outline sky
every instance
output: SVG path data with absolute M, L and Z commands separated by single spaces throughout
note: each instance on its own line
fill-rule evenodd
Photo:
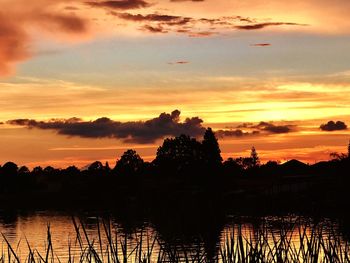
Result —
M 310 163 L 328 159 L 331 152 L 346 152 L 350 136 L 350 44 L 350 20 L 348 16 L 350 2 L 346 0 L 299 0 L 284 2 L 276 0 L 105 0 L 1 0 L 0 22 L 0 164 L 12 160 L 19 165 L 65 167 L 72 164 L 82 167 L 96 160 L 115 162 L 126 149 L 133 148 L 146 160 L 152 160 L 163 139 L 185 133 L 200 139 L 206 127 L 212 127 L 216 132 L 224 158 L 247 156 L 254 145 L 262 161 L 275 160 L 283 162 L 294 158 Z

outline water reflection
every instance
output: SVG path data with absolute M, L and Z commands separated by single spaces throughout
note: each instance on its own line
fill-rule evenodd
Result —
M 102 215 L 98 212 L 84 212 L 74 215 L 83 241 L 86 245 L 85 230 L 90 242 L 102 254 L 111 253 L 112 248 L 108 250 L 109 237 L 113 240 L 114 244 L 119 246 L 118 254 L 127 254 L 132 262 L 137 256 L 141 257 L 141 253 L 134 254 L 138 251 L 142 251 L 142 256 L 149 256 L 156 262 L 161 255 L 171 261 L 181 258 L 185 260 L 191 258 L 201 258 L 208 262 L 215 261 L 220 257 L 222 262 L 223 254 L 228 255 L 230 249 L 243 252 L 247 252 L 247 242 L 256 242 L 266 249 L 273 246 L 275 242 L 285 239 L 284 246 L 291 244 L 295 247 L 301 247 L 300 235 L 312 236 L 315 232 L 323 234 L 325 239 L 336 236 L 345 246 L 347 234 L 343 231 L 349 228 L 346 220 L 336 220 L 291 216 L 280 217 L 268 216 L 260 217 L 226 216 L 220 213 L 209 214 L 199 211 L 194 211 L 190 214 L 180 210 L 173 210 L 147 217 L 139 216 L 127 217 L 123 214 L 106 213 Z M 53 211 L 1 211 L 0 220 L 0 230 L 11 244 L 19 258 L 25 259 L 28 255 L 27 239 L 31 248 L 36 250 L 43 256 L 48 248 L 47 228 L 50 224 L 52 245 L 55 257 L 66 260 L 70 254 L 79 255 L 81 248 L 77 238 L 77 230 L 74 226 L 71 212 Z M 239 240 L 240 233 L 244 247 L 240 247 Z M 151 248 L 152 254 L 147 255 Z M 4 240 L 2 246 L 6 246 Z

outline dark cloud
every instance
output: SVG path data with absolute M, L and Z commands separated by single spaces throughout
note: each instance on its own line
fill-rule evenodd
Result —
M 122 19 L 131 21 L 140 22 L 162 22 L 162 23 L 170 26 L 173 25 L 183 25 L 189 23 L 192 19 L 189 17 L 185 17 L 169 15 L 159 14 L 151 14 L 143 15 L 139 14 L 121 13 L 111 12 L 111 14 L 117 16 Z
M 258 47 L 267 47 L 272 45 L 269 43 L 254 43 L 256 44 L 252 44 L 249 46 Z
M 347 125 L 343 122 L 342 121 L 338 121 L 334 122 L 335 121 L 329 121 L 328 123 L 320 125 L 320 129 L 323 131 L 332 131 L 345 130 L 347 129 Z
M 245 30 L 254 30 L 263 29 L 267 27 L 276 26 L 285 26 L 283 25 L 292 26 L 306 26 L 306 24 L 293 23 L 287 22 L 266 22 L 262 23 L 259 23 L 243 25 L 236 25 L 235 27 L 236 29 Z
M 147 2 L 142 0 L 116 0 L 112 1 L 92 1 L 86 2 L 86 4 L 92 7 L 106 8 L 113 9 L 123 10 L 132 9 L 144 8 L 149 6 L 151 5 Z
M 202 135 L 205 129 L 202 125 L 203 120 L 198 117 L 188 118 L 181 122 L 180 121 L 180 111 L 176 110 L 171 113 L 172 114 L 164 113 L 160 114 L 159 117 L 145 121 L 127 122 L 118 122 L 105 117 L 97 119 L 93 121 L 83 121 L 80 119 L 76 118 L 61 120 L 53 120 L 45 122 L 27 119 L 21 119 L 11 120 L 7 122 L 9 124 L 23 126 L 30 128 L 36 128 L 46 130 L 56 130 L 60 135 L 77 136 L 87 138 L 114 138 L 123 140 L 124 142 L 147 143 L 151 143 L 168 136 L 178 136 L 181 134 L 185 134 L 196 137 Z
M 156 26 L 144 25 L 141 29 L 145 31 L 147 31 L 153 33 L 167 33 L 168 31 L 161 26 L 159 25 Z
M 190 33 L 190 30 L 188 29 L 177 29 L 176 32 L 179 33 Z
M 216 131 L 217 136 L 220 137 L 238 137 L 259 135 L 266 134 L 281 134 L 288 133 L 293 131 L 293 126 L 291 125 L 276 125 L 270 122 L 261 122 L 257 124 L 251 123 L 244 123 L 240 125 L 238 125 L 234 130 L 234 128 L 226 130 L 220 130 Z
M 252 23 L 256 23 L 256 19 L 249 18 L 249 17 L 236 16 L 234 17 L 230 17 L 232 18 L 240 21 L 241 22 Z
M 169 62 L 168 64 L 170 65 L 174 65 L 178 64 L 181 65 L 188 64 L 191 62 L 187 61 L 177 61 L 173 62 Z
M 198 32 L 189 32 L 188 36 L 191 37 L 208 37 L 218 34 L 217 32 L 209 31 L 202 31 Z
M 270 122 L 261 122 L 257 125 L 252 127 L 259 129 L 259 130 L 277 134 L 288 133 L 292 131 L 292 126 L 288 125 L 276 125 Z
M 170 0 L 170 2 L 203 2 L 206 0 Z
M 238 129 L 252 129 L 256 131 L 269 133 L 274 134 L 279 134 L 288 133 L 294 131 L 295 126 L 291 125 L 277 125 L 271 122 L 265 122 L 263 121 L 257 124 L 249 123 L 244 123 L 240 125 L 237 126 Z
M 255 124 L 251 122 L 245 122 L 247 123 L 243 123 L 237 126 L 237 128 L 249 128 L 253 126 Z
M 190 37 L 209 37 L 213 35 L 217 34 L 217 32 L 211 31 L 193 31 L 192 29 L 196 23 L 201 22 L 203 23 L 203 21 L 199 20 L 189 17 L 176 16 L 163 14 L 148 14 L 144 15 L 140 14 L 120 13 L 113 11 L 110 14 L 118 17 L 125 20 L 132 21 L 138 23 L 143 23 L 139 30 L 155 33 L 165 33 L 174 32 L 184 34 L 186 34 Z M 209 23 L 208 21 L 204 23 Z
M 224 17 L 214 18 L 202 18 L 198 19 L 199 22 L 206 23 L 211 25 L 232 26 L 236 25 L 237 22 L 248 23 L 250 24 L 258 22 L 256 20 L 248 17 L 236 16 L 222 16 Z
M 258 131 L 246 132 L 240 129 L 231 129 L 229 130 L 219 130 L 215 132 L 216 134 L 219 138 L 226 137 L 240 137 L 252 135 L 257 135 L 261 133 Z
M 210 37 L 220 33 L 219 29 L 230 30 L 235 29 L 248 30 L 256 30 L 265 28 L 265 27 L 286 25 L 291 26 L 302 26 L 303 24 L 284 22 L 266 22 L 260 23 L 255 19 L 249 17 L 237 16 L 226 16 L 215 18 L 204 18 L 206 17 L 199 18 L 156 13 L 146 14 L 135 14 L 123 12 L 121 13 L 112 10 L 108 13 L 121 19 L 138 23 L 143 23 L 143 26 L 139 29 L 155 33 L 166 33 L 173 32 L 182 34 L 186 34 L 190 37 Z M 272 44 L 266 43 L 258 43 L 251 45 L 258 47 L 269 46 Z M 174 0 L 179 2 L 184 0 Z
M 174 32 L 187 34 L 191 36 L 196 33 L 190 32 L 192 31 L 188 28 L 192 28 L 194 23 L 198 22 L 195 18 L 171 15 L 155 13 L 142 15 L 144 14 L 119 13 L 111 10 L 110 14 L 124 20 L 131 21 L 136 23 L 140 23 L 144 24 L 140 28 L 140 30 L 149 32 L 154 33 L 163 33 Z M 201 32 L 197 35 L 204 36 L 204 32 Z M 211 34 L 205 33 L 207 37 Z
M 190 37 L 209 37 L 219 33 L 215 31 L 217 26 L 222 27 L 226 27 L 231 30 L 237 21 L 246 23 L 254 21 L 249 18 L 245 18 L 240 16 L 235 16 L 215 18 L 198 18 L 182 16 L 162 14 L 157 13 L 145 14 L 134 14 L 123 12 L 110 11 L 109 14 L 117 17 L 121 19 L 138 23 L 144 23 L 144 26 L 139 29 L 146 30 L 150 32 L 159 33 L 159 32 L 163 33 L 174 32 L 184 34 L 186 34 Z M 200 29 L 203 25 L 205 27 Z

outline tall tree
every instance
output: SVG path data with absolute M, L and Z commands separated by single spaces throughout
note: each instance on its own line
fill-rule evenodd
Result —
M 251 150 L 251 155 L 250 155 L 252 167 L 256 167 L 260 165 L 260 160 L 258 156 L 257 152 L 254 146 L 253 146 Z
M 202 143 L 205 161 L 211 166 L 215 166 L 220 165 L 222 161 L 221 152 L 220 148 L 219 147 L 218 141 L 215 135 L 215 134 L 209 126 L 205 131 Z

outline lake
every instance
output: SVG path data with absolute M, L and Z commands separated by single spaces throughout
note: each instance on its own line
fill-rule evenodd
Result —
M 2 241 L 2 255 L 6 262 L 16 259 L 8 247 L 5 240 L 9 242 L 17 257 L 22 260 L 28 259 L 29 247 L 38 260 L 41 254 L 44 260 L 49 246 L 48 257 L 57 262 L 78 261 L 83 258 L 87 262 L 98 261 L 94 256 L 99 255 L 100 259 L 107 262 L 108 257 L 112 258 L 111 251 L 128 262 L 140 262 L 142 258 L 147 260 L 141 262 L 172 262 L 176 261 L 235 262 L 234 260 L 228 261 L 229 256 L 239 262 L 246 258 L 260 257 L 273 258 L 284 257 L 284 259 L 305 261 L 311 258 L 315 259 L 315 252 L 320 259 L 313 262 L 323 262 L 322 259 L 328 255 L 333 258 L 339 257 L 339 262 L 347 262 L 349 254 L 348 245 L 348 228 L 347 220 L 290 215 L 286 216 L 240 216 L 231 214 L 202 216 L 184 215 L 178 217 L 156 216 L 145 217 L 135 214 L 130 215 L 92 211 L 51 211 L 47 210 L 27 211 L 7 211 L 1 211 L 0 222 L 0 230 L 4 237 Z M 48 226 L 50 230 L 50 237 L 48 240 Z M 76 235 L 80 232 L 80 240 Z

